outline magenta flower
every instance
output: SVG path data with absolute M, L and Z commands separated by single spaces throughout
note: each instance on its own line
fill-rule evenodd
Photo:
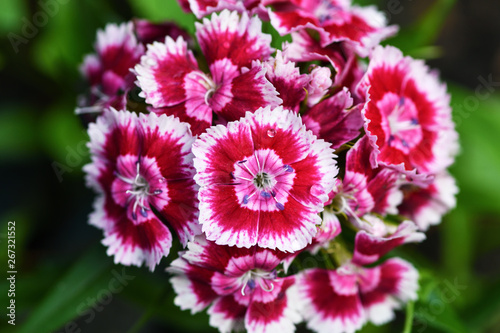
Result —
M 141 63 L 135 69 L 138 75 L 138 83 L 147 102 L 154 107 L 153 111 L 177 116 L 183 121 L 190 123 L 194 134 L 202 134 L 212 123 L 213 112 L 227 121 L 237 120 L 244 115 L 246 110 L 253 110 L 266 105 L 278 106 L 281 102 L 274 87 L 265 77 L 265 70 L 261 67 L 252 67 L 252 61 L 258 60 L 263 61 L 270 57 L 272 50 L 270 46 L 271 36 L 261 33 L 261 22 L 257 17 L 249 18 L 245 12 L 240 17 L 238 13 L 225 10 L 218 15 L 214 13 L 210 20 L 206 17 L 202 23 L 196 24 L 198 42 L 206 59 L 210 74 L 205 73 L 200 70 L 192 52 L 188 50 L 186 42 L 180 37 L 175 41 L 167 36 L 164 44 L 156 42 L 149 46 L 145 56 L 141 57 Z
M 363 119 L 360 110 L 358 106 L 353 107 L 353 101 L 348 90 L 345 88 L 333 96 L 323 100 L 306 111 L 303 117 L 303 121 L 307 128 L 320 138 L 332 143 L 332 148 L 338 148 L 344 144 L 358 137 L 363 126 Z
M 168 270 L 175 274 L 170 280 L 177 295 L 174 302 L 184 310 L 189 308 L 193 314 L 209 306 L 210 325 L 219 329 L 220 332 L 228 332 L 245 329 L 249 332 L 294 332 L 296 323 L 301 320 L 297 310 L 301 303 L 297 296 L 297 289 L 294 277 L 281 278 L 277 276 L 277 266 L 287 257 L 286 253 L 255 247 L 247 248 L 241 248 L 218 245 L 200 236 L 188 244 L 188 251 L 182 253 L 180 258 L 176 259 Z
M 300 107 L 300 104 L 306 96 L 306 87 L 308 87 L 311 80 L 310 76 L 306 74 L 300 74 L 300 69 L 292 62 L 287 59 L 286 52 L 282 52 L 278 50 L 275 58 L 271 58 L 262 64 L 266 71 L 266 77 L 276 89 L 282 101 L 281 106 L 286 109 L 298 112 Z M 261 65 L 258 61 L 255 65 L 259 66 Z
M 400 190 L 400 173 L 394 170 L 384 167 L 371 168 L 370 157 L 372 150 L 368 137 L 364 136 L 347 152 L 345 168 L 345 174 L 335 194 L 333 201 L 338 212 L 345 213 L 356 227 L 362 229 L 374 230 L 378 228 L 379 223 L 373 224 L 368 214 L 374 213 L 379 215 L 394 214 L 398 213 L 397 206 L 401 203 L 403 196 Z M 369 221 L 365 221 L 367 217 Z
M 384 237 L 371 234 L 363 230 L 359 231 L 356 235 L 354 252 L 352 262 L 357 265 L 367 265 L 373 263 L 378 260 L 384 255 L 394 248 L 406 243 L 423 241 L 426 237 L 423 233 L 417 231 L 417 227 L 412 221 L 403 221 L 392 234 Z
M 103 230 L 105 237 L 102 243 L 108 247 L 107 255 L 113 255 L 116 263 L 141 266 L 144 262 L 152 271 L 164 255 L 168 255 L 171 246 L 172 236 L 165 223 L 173 228 L 184 245 L 195 235 L 200 233 L 197 217 L 197 187 L 193 179 L 194 173 L 191 149 L 193 138 L 187 124 L 179 122 L 176 118 L 151 114 L 138 116 L 131 112 L 111 110 L 106 112 L 89 126 L 90 142 L 89 146 L 92 156 L 92 162 L 84 167 L 87 184 L 95 189 L 99 196 L 94 205 L 94 211 L 90 216 L 90 223 Z
M 301 274 L 298 283 L 301 296 L 305 303 L 302 312 L 309 328 L 317 332 L 353 332 L 361 328 L 367 320 L 379 325 L 393 319 L 394 315 L 393 311 L 406 302 L 417 298 L 416 292 L 418 288 L 418 273 L 412 265 L 402 259 L 392 258 L 377 266 L 370 268 L 362 267 L 375 262 L 392 249 L 404 243 L 422 241 L 426 236 L 416 231 L 416 226 L 411 222 L 407 221 L 402 223 L 392 235 L 385 237 L 379 237 L 360 231 L 356 234 L 353 259 L 345 262 L 337 270 L 310 269 Z
M 121 109 L 125 108 L 127 99 L 127 94 L 130 89 L 134 87 L 135 76 L 130 71 L 139 61 L 140 57 L 144 52 L 144 47 L 137 40 L 134 34 L 132 21 L 120 25 L 112 24 L 108 24 L 105 29 L 97 31 L 97 40 L 95 46 L 96 54 L 91 54 L 86 56 L 80 70 L 90 85 L 90 93 L 86 96 L 81 96 L 76 113 L 83 113 L 92 112 L 99 113 L 110 107 Z
M 336 72 L 332 86 L 336 92 L 340 91 L 343 87 L 347 87 L 356 99 L 356 104 L 358 100 L 355 88 L 364 74 L 364 71 L 356 54 L 353 49 L 352 45 L 344 41 L 336 42 L 323 46 L 305 30 L 300 30 L 291 34 L 293 40 L 292 43 L 286 45 L 287 55 L 290 60 L 298 62 L 321 61 L 325 61 L 330 63 Z M 313 103 L 310 104 L 308 98 L 308 105 L 312 105 L 318 102 L 313 94 Z M 318 67 L 323 69 L 326 67 Z
M 379 265 L 372 268 L 365 268 L 351 264 L 347 264 L 335 270 L 318 269 L 318 268 L 306 270 L 298 280 L 299 290 L 302 299 L 305 304 L 302 310 L 302 314 L 307 323 L 308 328 L 320 333 L 338 332 L 343 333 L 352 333 L 359 329 L 368 321 L 378 325 L 388 322 L 394 318 L 394 310 L 400 308 L 406 301 L 417 299 L 418 279 L 418 273 L 410 263 L 398 258 L 392 258 Z
M 186 12 L 191 12 L 199 19 L 209 14 L 227 9 L 233 11 L 237 11 L 241 13 L 247 12 L 250 15 L 258 14 L 262 19 L 266 18 L 269 21 L 266 8 L 261 4 L 261 0 L 178 0 L 183 8 Z
M 199 198 L 200 202 L 200 221 L 208 239 L 214 241 L 218 244 L 242 247 L 257 246 L 285 251 L 296 251 L 305 247 L 317 232 L 316 224 L 322 223 L 318 213 L 323 210 L 323 203 L 328 199 L 327 195 L 332 190 L 337 172 L 335 157 L 329 144 L 317 138 L 302 125 L 300 118 L 291 111 L 269 107 L 259 109 L 238 121 L 228 123 L 227 128 L 221 125 L 210 128 L 193 144 L 194 164 L 197 171 L 195 179 L 200 186 Z
M 415 222 L 420 229 L 426 231 L 430 225 L 436 225 L 440 223 L 443 215 L 456 206 L 456 194 L 459 192 L 454 179 L 448 172 L 443 172 L 436 175 L 432 183 L 424 187 L 408 184 L 402 186 L 404 197 L 403 201 L 398 207 L 399 213 Z
M 372 168 L 379 164 L 394 167 L 403 172 L 422 179 L 425 175 L 442 171 L 452 163 L 457 150 L 457 137 L 451 117 L 451 111 L 449 105 L 449 96 L 446 92 L 446 86 L 438 82 L 437 76 L 426 67 L 423 62 L 402 55 L 401 51 L 393 47 L 378 47 L 372 55 L 367 72 L 360 85 L 360 90 L 365 90 L 368 97 L 363 110 L 365 121 L 365 130 L 374 149 L 371 158 Z
M 368 55 L 369 51 L 383 40 L 397 32 L 397 27 L 393 26 L 386 27 L 386 18 L 373 7 L 365 7 L 351 6 L 350 0 L 294 0 L 290 1 L 278 0 L 265 0 L 264 5 L 273 5 L 273 11 L 269 11 L 271 22 L 277 31 L 282 35 L 307 28 L 315 30 L 319 33 L 321 45 L 325 46 L 334 42 L 345 41 L 352 45 L 358 54 L 364 57 Z

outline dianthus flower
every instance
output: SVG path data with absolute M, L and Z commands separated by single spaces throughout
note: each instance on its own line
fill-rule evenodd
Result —
M 445 85 L 440 83 L 435 73 L 430 72 L 428 67 L 422 62 L 402 55 L 401 51 L 393 47 L 388 46 L 376 48 L 371 58 L 367 72 L 360 84 L 360 90 L 366 91 L 367 101 L 363 110 L 366 132 L 374 149 L 371 158 L 372 167 L 379 165 L 391 166 L 421 180 L 429 175 L 442 171 L 452 163 L 457 150 L 457 137 L 451 117 L 450 102 Z
M 197 172 L 195 179 L 200 186 L 199 198 L 200 202 L 200 222 L 208 239 L 224 245 L 243 247 L 258 246 L 286 251 L 296 251 L 305 247 L 317 232 L 316 225 L 322 223 L 318 213 L 323 210 L 323 203 L 328 199 L 327 194 L 332 190 L 337 170 L 333 152 L 329 143 L 319 140 L 303 126 L 300 117 L 291 112 L 280 107 L 273 109 L 269 107 L 259 109 L 238 121 L 228 123 L 227 127 L 220 125 L 210 128 L 193 143 L 194 163 Z
M 132 21 L 120 25 L 112 24 L 108 24 L 105 29 L 97 31 L 97 40 L 95 46 L 96 54 L 91 54 L 86 56 L 80 70 L 90 85 L 90 94 L 81 97 L 76 113 L 86 113 L 91 112 L 99 114 L 105 109 L 112 107 L 118 109 L 125 109 L 127 102 L 127 92 L 134 87 L 135 76 L 130 71 L 139 61 L 144 52 L 144 47 L 138 41 L 134 33 Z
M 409 263 L 401 259 L 395 258 L 390 259 L 379 265 L 369 268 L 363 266 L 375 262 L 385 254 L 395 247 L 404 243 L 421 241 L 426 237 L 421 233 L 416 232 L 416 226 L 408 221 L 402 223 L 393 235 L 385 237 L 377 237 L 360 230 L 356 236 L 354 255 L 352 259 L 343 262 L 341 266 L 335 270 L 315 268 L 304 271 L 298 279 L 299 290 L 301 297 L 305 304 L 301 309 L 309 328 L 319 333 L 328 332 L 351 333 L 361 328 L 367 320 L 379 325 L 393 319 L 395 310 L 407 301 L 416 299 L 416 292 L 418 288 L 418 274 L 415 268 Z
M 290 1 L 278 0 L 264 0 L 264 5 L 271 5 L 274 9 L 269 11 L 271 22 L 276 30 L 282 35 L 308 28 L 315 30 L 319 33 L 320 42 L 323 47 L 334 42 L 345 41 L 352 45 L 358 54 L 362 56 L 367 56 L 370 50 L 386 38 L 397 32 L 397 27 L 393 26 L 386 27 L 386 18 L 372 6 L 366 7 L 352 6 L 350 0 L 294 0 Z
M 219 245 L 207 240 L 202 236 L 197 236 L 193 242 L 188 243 L 188 251 L 181 253 L 180 258 L 176 259 L 168 270 L 175 274 L 170 280 L 177 295 L 174 302 L 183 309 L 190 309 L 193 313 L 198 312 L 209 306 L 210 325 L 217 328 L 222 332 L 246 329 L 248 333 L 259 332 L 266 332 L 270 333 L 279 332 L 294 332 L 296 323 L 301 320 L 297 310 L 302 305 L 297 296 L 297 289 L 294 276 L 282 278 L 278 277 L 277 266 L 287 257 L 287 253 L 258 247 L 242 248 Z
M 265 77 L 265 70 L 260 66 L 252 67 L 252 61 L 258 60 L 263 61 L 270 57 L 272 50 L 270 46 L 272 36 L 262 33 L 260 20 L 256 17 L 250 18 L 245 12 L 240 17 L 238 13 L 225 10 L 218 14 L 213 14 L 210 20 L 206 17 L 202 23 L 196 23 L 196 35 L 209 69 L 210 75 L 200 70 L 192 52 L 187 49 L 187 44 L 181 36 L 175 41 L 167 36 L 164 44 L 156 42 L 149 45 L 146 54 L 141 58 L 141 62 L 135 69 L 138 76 L 138 84 L 143 91 L 141 95 L 155 108 L 151 111 L 174 115 L 191 124 L 194 135 L 203 133 L 212 124 L 213 112 L 226 121 L 236 120 L 243 116 L 246 110 L 255 110 L 260 107 L 268 105 L 277 106 L 282 102 L 277 96 L 276 90 Z
M 90 216 L 90 223 L 103 230 L 105 237 L 102 243 L 108 247 L 107 255 L 113 255 L 116 263 L 140 266 L 143 262 L 152 270 L 164 255 L 168 255 L 171 245 L 172 237 L 166 223 L 173 228 L 184 245 L 200 231 L 197 218 L 197 187 L 193 179 L 194 173 L 191 148 L 194 139 L 187 125 L 172 117 L 142 114 L 138 116 L 131 112 L 111 110 L 106 112 L 89 126 L 90 142 L 89 146 L 93 162 L 84 167 L 87 177 L 87 184 L 95 189 L 99 196 L 94 203 L 94 211 Z

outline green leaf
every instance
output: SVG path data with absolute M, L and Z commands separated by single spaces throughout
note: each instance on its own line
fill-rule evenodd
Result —
M 19 332 L 23 333 L 38 332 L 52 332 L 78 316 L 83 314 L 86 309 L 94 305 L 96 301 L 96 297 L 105 294 L 101 291 L 108 291 L 110 282 L 113 277 L 113 273 L 109 269 L 111 266 L 111 261 L 102 255 L 102 246 L 93 248 L 77 261 L 61 279 L 52 288 L 31 314 L 25 323 L 21 327 Z
M 500 177 L 497 176 L 500 169 L 500 155 L 498 151 L 498 134 L 500 130 L 500 95 L 490 95 L 485 101 L 478 98 L 474 91 L 465 90 L 455 86 L 449 86 L 453 96 L 452 103 L 454 119 L 460 136 L 461 152 L 451 170 L 452 174 L 457 177 L 460 190 L 458 204 L 471 211 L 487 211 L 500 213 L 500 206 L 497 201 L 500 196 Z
M 466 333 L 468 332 L 465 326 L 457 315 L 453 305 L 464 291 L 460 287 L 458 288 L 453 284 L 454 282 L 447 279 L 438 280 L 436 275 L 430 272 L 422 272 L 420 278 L 420 284 L 419 297 L 414 307 L 414 320 L 412 325 L 416 332 L 424 331 L 428 327 L 433 327 L 445 332 L 456 333 Z
M 38 149 L 37 130 L 37 123 L 31 112 L 27 109 L 17 106 L 3 105 L 0 114 L 0 154 L 3 160 L 12 159 L 25 158 L 32 155 Z
M 427 57 L 431 57 L 439 55 L 439 49 L 437 53 L 435 48 L 428 48 L 434 43 L 440 32 L 451 10 L 455 4 L 456 0 L 437 0 L 427 11 L 422 17 L 420 17 L 414 25 L 401 31 L 394 37 L 388 40 L 389 44 L 396 46 L 405 51 L 406 54 L 416 57 L 422 56 Z M 423 50 L 427 50 L 427 53 L 423 53 Z

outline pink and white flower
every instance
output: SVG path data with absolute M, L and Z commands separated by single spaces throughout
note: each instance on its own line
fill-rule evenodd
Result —
M 342 266 L 336 270 L 316 269 L 306 270 L 300 277 L 298 281 L 300 295 L 305 304 L 302 310 L 302 314 L 307 323 L 308 328 L 320 333 L 327 332 L 352 333 L 359 329 L 368 321 L 380 325 L 394 318 L 394 310 L 399 308 L 406 302 L 417 298 L 416 292 L 418 288 L 418 273 L 412 265 L 402 259 L 394 258 L 388 260 L 380 265 L 372 268 L 366 268 L 350 264 Z
M 417 177 L 421 180 L 429 175 L 442 171 L 452 163 L 457 150 L 457 137 L 451 117 L 450 100 L 449 96 L 446 92 L 446 86 L 440 83 L 435 73 L 429 71 L 428 67 L 422 62 L 402 55 L 401 51 L 393 47 L 388 46 L 376 48 L 371 58 L 367 72 L 358 89 L 365 92 L 367 99 L 363 112 L 365 119 L 365 129 L 373 149 L 371 160 L 372 168 L 381 165 L 390 166 L 413 177 Z
M 385 16 L 372 6 L 366 7 L 352 6 L 350 0 L 294 0 L 290 1 L 278 0 L 268 0 L 263 3 L 272 6 L 273 10 L 268 12 L 272 24 L 282 36 L 293 31 L 304 30 L 308 28 L 315 30 L 319 33 L 321 45 L 325 46 L 334 42 L 345 41 L 352 45 L 358 54 L 364 57 L 368 55 L 369 51 L 376 46 L 384 39 L 396 33 L 398 28 L 394 26 L 387 26 Z
M 370 221 L 362 221 L 366 214 L 376 213 L 381 215 L 390 214 L 397 214 L 397 206 L 401 203 L 403 196 L 400 190 L 400 173 L 391 169 L 382 167 L 372 168 L 370 161 L 370 157 L 372 150 L 368 137 L 364 136 L 347 152 L 345 168 L 345 174 L 333 200 L 338 211 L 346 214 L 357 228 L 366 229 L 366 224 L 371 225 Z
M 432 183 L 424 187 L 408 184 L 402 186 L 404 197 L 402 202 L 398 207 L 399 213 L 415 222 L 420 229 L 424 231 L 428 229 L 430 225 L 436 225 L 440 223 L 443 215 L 456 206 L 456 194 L 459 192 L 454 179 L 448 172 L 443 172 L 436 175 Z
M 332 148 L 336 149 L 348 142 L 358 137 L 363 126 L 363 119 L 360 110 L 358 106 L 353 107 L 353 101 L 348 90 L 345 88 L 333 96 L 325 99 L 304 112 L 303 121 L 307 128 L 313 132 L 317 137 L 332 143 Z
M 102 111 L 111 107 L 119 109 L 125 108 L 127 100 L 127 94 L 130 89 L 134 87 L 135 76 L 130 71 L 138 62 L 144 51 L 143 45 L 138 42 L 134 34 L 132 21 L 120 25 L 112 24 L 108 24 L 105 29 L 97 31 L 97 40 L 95 46 L 96 54 L 91 54 L 86 56 L 83 63 L 80 68 L 82 74 L 88 82 L 90 86 L 90 90 L 89 94 L 80 98 L 79 105 L 75 112 L 79 114 L 91 112 L 96 113 L 101 113 Z
M 261 65 L 266 69 L 266 77 L 276 89 L 282 101 L 281 106 L 286 109 L 298 112 L 300 107 L 300 103 L 306 98 L 306 87 L 308 87 L 311 81 L 311 77 L 309 75 L 300 73 L 300 69 L 296 66 L 294 62 L 288 60 L 286 56 L 286 51 L 282 52 L 278 50 L 275 57 L 269 59 Z M 261 66 L 260 62 L 256 62 L 255 66 Z
M 269 21 L 266 8 L 261 4 L 261 0 L 178 0 L 182 7 L 187 12 L 191 12 L 199 19 L 200 19 L 207 15 L 227 9 L 233 11 L 237 11 L 241 13 L 246 12 L 252 15 L 257 14 L 261 19 Z
M 145 56 L 141 57 L 141 62 L 135 69 L 138 75 L 138 84 L 143 90 L 142 95 L 154 108 L 155 112 L 175 115 L 192 126 L 192 130 L 195 135 L 203 133 L 212 123 L 213 112 L 227 121 L 237 120 L 244 115 L 246 111 L 269 105 L 278 106 L 281 102 L 274 87 L 265 77 L 265 70 L 261 67 L 252 67 L 252 62 L 257 60 L 262 61 L 267 60 L 272 52 L 270 45 L 271 36 L 261 33 L 261 21 L 256 17 L 250 18 L 245 12 L 240 17 L 237 12 L 223 11 L 219 14 L 213 14 L 210 20 L 206 17 L 202 23 L 196 23 L 196 35 L 202 51 L 206 59 L 210 74 L 201 71 L 193 54 L 187 47 L 187 44 L 181 36 L 175 41 L 167 36 L 164 44 L 156 42 L 149 46 Z
M 363 230 L 359 231 L 356 235 L 354 252 L 352 260 L 352 263 L 358 265 L 367 265 L 373 263 L 378 260 L 384 255 L 394 248 L 403 244 L 413 242 L 421 242 L 426 238 L 425 234 L 417 231 L 418 229 L 414 223 L 410 221 L 403 221 L 398 227 L 395 232 L 390 235 L 383 237 L 371 234 Z
M 318 61 L 329 62 L 335 71 L 334 79 L 331 88 L 335 88 L 334 92 L 338 92 L 344 87 L 348 88 L 355 99 L 357 104 L 360 99 L 357 94 L 355 88 L 364 74 L 364 72 L 358 58 L 351 45 L 345 42 L 335 42 L 324 47 L 305 30 L 300 30 L 291 34 L 293 41 L 286 45 L 287 55 L 291 61 L 300 62 Z M 315 97 L 313 93 L 313 99 L 307 104 L 311 106 L 315 103 Z
M 298 310 L 301 304 L 297 296 L 297 289 L 294 276 L 282 278 L 277 276 L 277 266 L 287 257 L 286 253 L 257 247 L 241 248 L 218 245 L 200 236 L 188 244 L 188 251 L 182 253 L 180 258 L 176 259 L 168 270 L 175 274 L 170 280 L 177 295 L 174 302 L 184 310 L 189 309 L 193 313 L 199 312 L 209 306 L 210 325 L 217 328 L 222 332 L 245 329 L 249 332 L 294 332 L 296 323 L 301 320 Z
M 335 157 L 329 143 L 319 140 L 303 126 L 300 117 L 288 110 L 267 107 L 261 108 L 238 121 L 228 123 L 227 127 L 220 125 L 210 128 L 193 144 L 194 164 L 197 171 L 195 179 L 200 186 L 199 198 L 200 202 L 200 222 L 208 240 L 214 241 L 218 244 L 242 247 L 257 246 L 285 251 L 298 251 L 310 243 L 317 230 L 316 225 L 322 223 L 318 213 L 323 210 L 323 204 L 328 198 L 328 194 L 333 188 L 337 171 Z
M 201 232 L 198 222 L 197 199 L 197 187 L 193 179 L 194 173 L 191 146 L 194 140 L 188 125 L 173 117 L 142 114 L 138 116 L 127 111 L 110 110 L 106 112 L 90 125 L 89 130 L 90 141 L 89 146 L 93 161 L 84 167 L 88 186 L 94 188 L 99 195 L 94 205 L 94 211 L 90 216 L 90 223 L 104 231 L 103 245 L 108 246 L 108 255 L 113 255 L 116 263 L 141 266 L 144 262 L 152 271 L 162 257 L 168 255 L 171 246 L 172 236 L 165 223 L 173 228 L 184 245 L 197 234 Z

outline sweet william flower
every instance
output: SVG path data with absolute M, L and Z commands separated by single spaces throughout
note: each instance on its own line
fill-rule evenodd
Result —
M 317 268 L 305 270 L 298 278 L 299 293 L 304 303 L 301 312 L 309 328 L 319 333 L 328 332 L 352 333 L 359 329 L 368 321 L 378 325 L 388 322 L 394 318 L 394 311 L 406 302 L 417 298 L 416 292 L 418 288 L 418 272 L 410 263 L 398 258 L 392 258 L 379 265 L 368 268 L 363 266 L 373 264 L 392 249 L 404 243 L 422 241 L 425 237 L 424 233 L 417 232 L 417 227 L 411 221 L 404 221 L 393 234 L 386 236 L 378 236 L 372 235 L 363 230 L 357 233 L 355 240 L 353 257 L 342 262 L 340 267 L 335 270 L 321 269 Z
M 218 14 L 213 14 L 210 19 L 205 18 L 202 23 L 196 23 L 196 35 L 210 72 L 206 73 L 200 70 L 197 61 L 181 36 L 175 41 L 167 36 L 164 43 L 156 42 L 148 46 L 148 50 L 136 68 L 138 83 L 142 90 L 141 95 L 154 107 L 153 111 L 160 114 L 164 113 L 177 116 L 182 120 L 191 124 L 193 133 L 197 135 L 202 133 L 212 124 L 213 112 L 227 121 L 236 120 L 243 116 L 246 110 L 255 110 L 262 106 L 270 105 L 277 106 L 282 102 L 277 96 L 276 90 L 265 77 L 265 71 L 262 66 L 252 67 L 252 62 L 257 60 L 264 61 L 273 53 L 270 46 L 271 36 L 261 32 L 261 21 L 256 17 L 250 18 L 246 12 L 240 17 L 238 13 L 225 10 Z
M 410 263 L 398 258 L 392 258 L 377 266 L 370 268 L 366 268 L 348 263 L 335 270 L 331 270 L 315 268 L 304 271 L 298 279 L 299 293 L 304 305 L 301 309 L 301 313 L 307 323 L 307 327 L 316 332 L 323 333 L 335 332 L 342 333 L 352 333 L 358 330 L 369 320 L 377 326 L 394 319 L 394 310 L 400 308 L 404 303 L 417 298 L 418 282 L 418 272 Z
M 456 206 L 456 196 L 458 189 L 454 179 L 447 171 L 437 174 L 432 182 L 425 186 L 417 186 L 413 184 L 406 184 L 402 186 L 402 189 L 404 197 L 402 202 L 398 207 L 399 213 L 415 222 L 421 230 L 427 230 L 432 225 L 436 225 L 440 223 L 443 215 Z
M 373 149 L 371 160 L 372 168 L 380 164 L 394 168 L 421 182 L 427 182 L 430 175 L 442 171 L 452 163 L 457 150 L 457 137 L 451 117 L 450 98 L 446 91 L 446 86 L 438 81 L 436 73 L 430 72 L 429 68 L 421 61 L 415 60 L 409 57 L 404 57 L 401 51 L 391 46 L 376 48 L 371 58 L 367 72 L 357 90 L 364 91 L 367 98 L 363 111 L 365 119 L 365 129 Z
M 323 203 L 328 200 L 328 193 L 332 190 L 337 172 L 335 157 L 329 143 L 317 139 L 311 132 L 306 130 L 299 116 L 281 107 L 274 108 L 261 108 L 238 121 L 228 123 L 227 127 L 220 125 L 212 127 L 200 136 L 193 145 L 194 163 L 196 170 L 195 180 L 200 186 L 199 198 L 200 202 L 200 222 L 208 239 L 224 245 L 243 247 L 257 246 L 285 251 L 297 251 L 309 244 L 317 231 L 316 225 L 321 223 L 321 219 L 317 214 L 323 210 Z
M 274 8 L 268 12 L 273 27 L 282 35 L 299 30 L 312 29 L 318 31 L 320 42 L 323 47 L 334 42 L 344 41 L 348 43 L 363 57 L 368 55 L 369 51 L 383 40 L 397 32 L 397 26 L 386 26 L 386 18 L 372 6 L 366 7 L 352 6 L 350 0 L 294 0 L 290 1 L 278 0 L 263 0 L 264 5 L 270 5 Z
M 152 271 L 162 257 L 168 255 L 171 246 L 172 236 L 166 223 L 174 230 L 183 244 L 201 232 L 197 221 L 197 187 L 193 179 L 194 173 L 191 149 L 193 139 L 188 125 L 173 117 L 142 114 L 138 116 L 127 111 L 107 111 L 89 126 L 90 146 L 92 162 L 84 167 L 87 184 L 95 189 L 99 196 L 94 203 L 94 212 L 90 215 L 89 222 L 104 231 L 103 245 L 108 246 L 108 255 L 113 255 L 116 263 L 141 266 L 144 262 Z
M 139 61 L 144 52 L 144 47 L 138 41 L 134 33 L 134 28 L 132 22 L 127 22 L 119 25 L 113 24 L 108 24 L 104 30 L 97 31 L 97 40 L 95 46 L 96 54 L 91 54 L 86 56 L 80 70 L 90 86 L 90 92 L 86 95 L 80 97 L 79 104 L 75 113 L 100 113 L 104 110 L 111 107 L 118 109 L 122 109 L 126 107 L 128 91 L 134 87 L 135 76 L 130 71 Z
M 188 251 L 181 253 L 180 258 L 174 260 L 168 270 L 175 274 L 170 280 L 177 295 L 174 302 L 184 310 L 189 308 L 192 313 L 201 311 L 207 307 L 211 326 L 218 328 L 220 332 L 239 331 L 245 328 L 249 333 L 258 332 L 294 332 L 296 323 L 300 322 L 300 316 L 298 312 L 301 303 L 297 296 L 297 289 L 294 276 L 282 278 L 278 277 L 277 266 L 289 255 L 283 252 L 256 247 L 242 248 L 219 245 L 207 240 L 201 235 L 188 244 Z

